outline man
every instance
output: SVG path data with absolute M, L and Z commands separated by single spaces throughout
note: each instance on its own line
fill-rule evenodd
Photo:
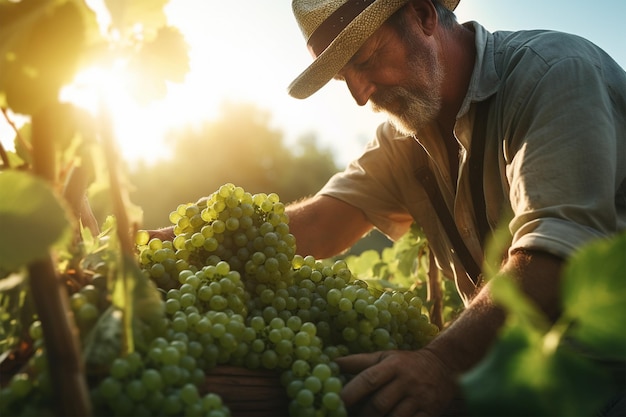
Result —
M 387 112 L 390 122 L 383 124 L 362 156 L 330 180 L 317 195 L 288 207 L 290 229 L 297 239 L 298 252 L 324 258 L 342 252 L 375 226 L 393 239 L 402 235 L 414 220 L 422 226 L 444 274 L 454 279 L 467 307 L 461 317 L 426 347 L 417 351 L 394 351 L 350 356 L 337 360 L 344 371 L 357 375 L 345 386 L 342 396 L 347 406 L 364 415 L 435 415 L 443 413 L 457 394 L 456 377 L 470 369 L 487 353 L 504 319 L 504 313 L 491 301 L 489 284 L 483 284 L 477 265 L 482 265 L 485 237 L 498 227 L 508 227 L 512 238 L 500 270 L 516 279 L 525 293 L 553 320 L 559 316 L 559 278 L 565 259 L 580 246 L 596 238 L 608 236 L 626 230 L 626 74 L 609 56 L 592 44 L 576 36 L 544 31 L 490 33 L 477 23 L 458 24 L 452 12 L 459 1 L 415 0 L 293 0 L 293 11 L 315 60 L 289 87 L 289 93 L 296 98 L 307 98 L 333 78 L 344 81 L 358 105 L 370 103 L 375 110 Z

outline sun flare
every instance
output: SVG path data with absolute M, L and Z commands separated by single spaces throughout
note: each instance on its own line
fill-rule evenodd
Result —
M 144 105 L 137 102 L 128 92 L 127 87 L 132 75 L 127 73 L 121 68 L 96 68 L 86 69 L 78 73 L 73 82 L 62 90 L 61 99 L 83 108 L 92 114 L 97 116 L 101 106 L 105 106 L 112 119 L 113 131 L 123 159 L 132 162 L 142 159 L 148 162 L 167 157 L 167 150 L 163 145 L 165 133 L 185 117 L 184 112 L 184 107 L 178 106 L 168 97 L 160 101 Z

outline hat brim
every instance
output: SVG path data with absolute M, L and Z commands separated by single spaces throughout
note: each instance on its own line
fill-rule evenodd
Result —
M 299 99 L 307 98 L 324 86 L 343 68 L 370 36 L 394 13 L 410 0 L 393 0 L 389 1 L 377 1 L 373 3 L 348 24 L 320 55 L 298 76 L 294 79 L 288 87 L 288 94 Z M 450 11 L 455 9 L 460 0 L 447 0 L 442 2 Z

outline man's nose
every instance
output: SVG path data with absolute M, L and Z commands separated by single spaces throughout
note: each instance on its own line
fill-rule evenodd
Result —
M 368 78 L 360 74 L 353 72 L 348 73 L 344 74 L 344 78 L 347 85 L 353 97 L 358 105 L 362 106 L 366 104 L 371 96 L 374 92 L 376 88 L 374 84 L 370 82 Z

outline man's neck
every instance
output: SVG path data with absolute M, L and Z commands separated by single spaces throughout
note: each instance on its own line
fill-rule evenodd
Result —
M 476 52 L 474 35 L 473 31 L 463 25 L 457 24 L 451 29 L 441 29 L 442 51 L 441 57 L 446 72 L 442 94 L 443 100 L 438 122 L 445 137 L 453 136 L 453 130 L 457 115 L 467 93 L 473 70 Z

